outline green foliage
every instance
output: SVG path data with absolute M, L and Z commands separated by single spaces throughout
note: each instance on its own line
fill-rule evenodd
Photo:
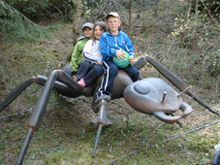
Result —
M 220 75 L 220 49 L 218 49 L 216 50 L 212 52 L 210 52 L 210 55 L 209 53 L 207 58 L 206 56 L 206 60 L 208 64 L 209 64 L 207 70 L 208 68 L 208 72 L 212 75 L 213 75 L 217 76 Z
M 1 0 L 3 1 L 9 5 L 14 7 L 18 10 L 23 13 L 30 14 L 36 13 L 38 14 L 40 13 L 39 10 L 42 12 L 43 11 L 39 9 L 50 7 L 49 6 L 52 4 L 48 2 L 50 1 L 48 0 L 37 0 L 39 1 L 33 0 L 11 0 L 9 1 L 5 0 Z
M 59 21 L 71 22 L 73 21 L 72 19 L 73 15 L 74 5 L 76 2 L 76 0 L 71 0 L 65 1 L 67 0 L 62 1 L 56 0 L 51 1 L 47 0 L 18 0 L 7 2 L 7 0 L 4 1 L 11 6 L 13 6 L 17 10 L 26 16 L 26 17 L 35 22 L 38 22 L 43 20 L 43 22 L 49 20 L 54 19 L 52 20 Z
M 210 15 L 218 19 L 220 18 L 220 5 L 219 7 L 220 2 L 217 0 L 200 0 L 198 5 L 199 9 L 199 11 L 205 15 Z
M 201 1 L 206 12 L 200 10 L 196 16 L 195 13 L 191 13 L 188 20 L 186 19 L 185 15 L 180 15 L 176 17 L 174 22 L 175 28 L 169 37 L 173 40 L 179 43 L 180 48 L 187 48 L 186 53 L 192 50 L 198 49 L 198 54 L 191 54 L 191 59 L 185 63 L 186 65 L 191 64 L 186 68 L 191 68 L 190 70 L 194 72 L 189 73 L 195 78 L 199 80 L 207 73 L 211 75 L 216 76 L 220 73 L 219 58 L 220 60 L 219 43 L 219 37 L 215 34 L 220 34 L 220 28 L 218 20 L 211 13 L 219 11 L 219 6 L 217 6 L 213 12 L 207 9 L 210 8 L 210 4 L 203 1 Z M 213 5 L 217 2 L 213 1 Z
M 0 22 L 1 22 L 0 26 L 0 30 L 3 34 L 4 32 L 4 38 L 13 37 L 13 39 L 26 39 L 30 41 L 37 39 L 39 39 L 47 36 L 47 32 L 49 28 L 38 25 L 34 23 L 30 20 L 24 15 L 14 8 L 6 3 L 2 1 L 0 1 Z

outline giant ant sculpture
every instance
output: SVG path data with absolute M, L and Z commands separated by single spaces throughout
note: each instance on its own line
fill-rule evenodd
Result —
M 189 115 L 192 111 L 192 107 L 183 102 L 181 96 L 183 92 L 185 92 L 201 105 L 213 113 L 219 115 L 218 113 L 211 109 L 212 108 L 208 105 L 191 91 L 190 87 L 187 87 L 182 80 L 156 60 L 149 56 L 141 56 L 134 65 L 138 69 L 140 69 L 148 62 L 154 67 L 168 80 L 181 91 L 179 94 L 171 87 L 161 79 L 157 78 L 148 78 L 133 82 L 129 76 L 124 72 L 120 70 L 114 81 L 114 84 L 112 94 L 112 99 L 124 97 L 127 103 L 136 110 L 144 113 L 152 115 L 164 122 L 171 124 L 178 122 L 178 120 Z M 98 105 L 95 103 L 96 97 L 95 92 L 101 82 L 101 76 L 93 86 L 84 88 L 78 85 L 71 77 L 71 72 L 68 64 L 60 69 L 52 71 L 48 78 L 40 75 L 27 79 L 11 91 L 5 98 L 0 101 L 0 112 L 4 110 L 18 95 L 34 82 L 43 86 L 44 86 L 31 117 L 28 125 L 29 129 L 28 133 L 24 142 L 18 158 L 17 164 L 22 164 L 24 156 L 31 140 L 33 133 L 39 129 L 49 100 L 52 89 L 55 89 L 58 93 L 68 97 L 78 97 L 82 95 L 89 97 L 93 96 L 92 107 L 95 113 L 99 111 L 98 117 L 91 119 L 91 122 L 98 124 L 99 126 L 95 143 L 92 155 L 94 158 L 102 126 L 112 123 L 107 119 L 106 112 L 106 106 L 107 102 L 103 99 Z M 180 110 L 184 111 L 181 116 L 174 116 L 174 113 Z

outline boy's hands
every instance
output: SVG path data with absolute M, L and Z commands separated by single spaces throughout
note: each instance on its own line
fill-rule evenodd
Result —
M 132 64 L 135 62 L 134 58 L 131 54 L 131 56 L 129 56 L 129 63 Z
M 121 49 L 119 50 L 117 50 L 116 55 L 119 61 L 124 59 L 125 58 L 125 54 L 123 50 Z M 131 54 L 129 57 L 129 63 L 132 64 L 135 62 L 134 58 Z
M 117 49 L 116 55 L 119 61 L 124 59 L 125 58 L 125 54 L 122 49 L 118 50 Z

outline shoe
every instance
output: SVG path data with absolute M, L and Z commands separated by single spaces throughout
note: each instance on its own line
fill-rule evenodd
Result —
M 104 100 L 108 102 L 112 99 L 111 98 L 109 95 L 103 94 L 105 95 L 102 95 L 96 99 L 95 103 L 97 104 L 98 103 L 102 100 Z
M 86 83 L 85 85 L 84 78 L 82 78 L 82 80 L 81 78 L 79 82 L 78 80 L 78 84 L 82 87 L 85 87 Z

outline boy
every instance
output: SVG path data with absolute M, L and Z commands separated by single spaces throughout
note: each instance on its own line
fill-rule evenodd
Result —
M 134 81 L 138 80 L 139 76 L 139 72 L 136 68 L 131 65 L 134 61 L 135 56 L 133 52 L 133 46 L 129 38 L 125 33 L 121 31 L 120 27 L 121 23 L 120 17 L 117 12 L 110 12 L 106 17 L 106 24 L 109 29 L 108 30 L 108 31 L 102 34 L 99 41 L 100 47 L 100 52 L 103 56 L 104 77 L 103 77 L 101 85 L 97 93 L 97 98 L 96 103 L 98 103 L 102 100 L 110 101 L 111 97 L 111 93 L 113 85 L 114 79 L 118 72 L 118 68 L 116 64 L 113 61 L 113 57 L 116 56 L 119 60 L 124 58 L 125 56 L 124 52 L 122 51 L 126 51 L 129 55 L 129 63 L 130 63 L 127 67 L 122 69 L 131 77 L 131 79 Z
M 93 24 L 88 22 L 82 25 L 82 35 L 77 41 L 77 43 L 74 48 L 71 58 L 70 66 L 71 70 L 71 75 L 74 80 L 76 81 L 79 79 L 76 76 L 78 66 L 83 59 L 82 52 L 84 47 L 86 43 L 90 38 L 92 34 Z

